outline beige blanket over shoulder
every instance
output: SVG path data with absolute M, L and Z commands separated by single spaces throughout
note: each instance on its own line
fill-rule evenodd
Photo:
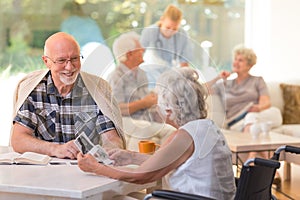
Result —
M 101 110 L 103 114 L 113 121 L 119 135 L 123 139 L 124 149 L 126 144 L 124 137 L 124 134 L 122 128 L 122 119 L 120 110 L 117 103 L 111 94 L 111 89 L 109 84 L 103 79 L 97 76 L 83 72 L 81 70 L 80 74 L 85 85 L 98 106 Z M 19 109 L 25 100 L 31 92 L 43 78 L 47 74 L 49 70 L 39 70 L 28 74 L 19 82 L 15 91 L 13 102 L 13 117 L 15 117 Z

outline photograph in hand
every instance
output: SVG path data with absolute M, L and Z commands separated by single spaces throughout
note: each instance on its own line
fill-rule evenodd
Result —
M 100 162 L 101 162 L 107 165 L 112 164 L 113 164 L 113 160 L 109 159 L 109 157 L 106 151 L 99 145 L 95 145 L 88 153 L 90 153 L 94 158 Z
M 81 153 L 85 154 L 89 152 L 95 145 L 91 142 L 87 135 L 83 132 L 76 138 L 75 143 L 77 147 L 80 151 Z
M 92 155 L 97 161 L 105 164 L 108 165 L 113 163 L 113 161 L 109 159 L 109 157 L 107 153 L 99 144 L 95 145 L 94 145 L 88 137 L 83 131 L 75 140 L 75 144 L 80 151 L 81 153 L 86 154 L 88 153 Z

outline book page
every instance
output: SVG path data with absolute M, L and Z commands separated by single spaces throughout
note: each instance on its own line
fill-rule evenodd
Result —
M 15 152 L 8 152 L 10 153 L 6 153 L 0 154 L 0 163 L 3 164 L 12 164 L 14 163 L 14 159 L 20 156 L 22 154 Z
M 26 152 L 17 158 L 15 158 L 15 163 L 24 164 L 48 164 L 51 159 L 48 155 L 41 154 L 32 152 Z

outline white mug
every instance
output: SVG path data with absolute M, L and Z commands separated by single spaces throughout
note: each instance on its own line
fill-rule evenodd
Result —
M 260 125 L 262 132 L 263 136 L 268 136 L 269 134 L 269 130 L 270 132 L 272 122 L 262 122 L 264 123 L 260 123 Z
M 250 133 L 253 139 L 255 139 L 255 140 L 259 138 L 259 135 L 261 131 L 261 127 L 260 124 L 256 123 L 255 123 L 251 125 L 250 128 Z

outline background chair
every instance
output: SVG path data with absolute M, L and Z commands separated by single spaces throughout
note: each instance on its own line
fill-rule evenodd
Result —
M 235 196 L 235 200 L 265 200 L 276 199 L 276 197 L 272 195 L 272 184 L 275 174 L 276 170 L 280 167 L 280 162 L 276 160 L 271 160 L 260 158 L 253 158 L 247 160 L 243 165 L 241 173 L 239 180 L 237 184 L 237 191 Z M 196 200 L 194 199 L 203 200 L 208 200 L 212 198 L 203 197 L 203 196 L 185 193 L 166 190 L 156 190 L 151 193 L 145 196 L 144 200 L 148 200 L 152 198 L 152 197 L 161 199 L 180 200 L 184 199 L 187 200 Z

